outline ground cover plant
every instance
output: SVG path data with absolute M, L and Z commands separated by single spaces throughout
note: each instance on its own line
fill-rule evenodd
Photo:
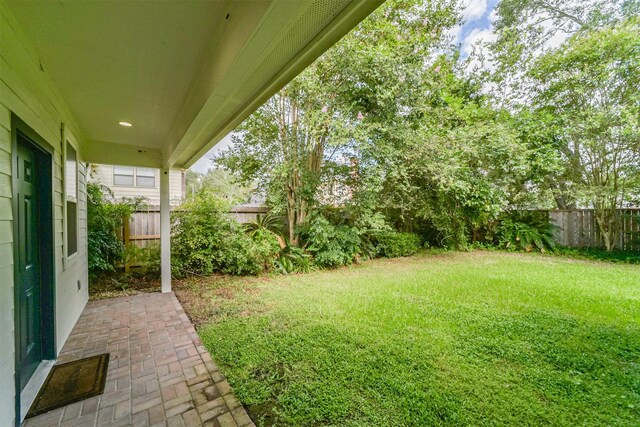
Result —
M 547 255 L 479 251 L 469 252 L 430 252 L 409 258 L 373 260 L 356 266 L 292 276 L 192 278 L 177 283 L 176 292 L 211 354 L 258 425 L 342 425 L 346 426 L 397 425 L 637 425 L 640 415 L 640 271 L 636 266 L 567 259 Z

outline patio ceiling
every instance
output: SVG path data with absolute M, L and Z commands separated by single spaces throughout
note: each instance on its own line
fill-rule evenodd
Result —
M 89 162 L 179 168 L 189 167 L 267 99 L 376 8 L 384 0 L 270 0 L 238 1 L 63 1 L 7 1 L 9 8 L 36 49 L 43 69 L 71 110 L 82 132 L 84 159 Z M 134 125 L 128 128 L 118 125 L 121 120 Z

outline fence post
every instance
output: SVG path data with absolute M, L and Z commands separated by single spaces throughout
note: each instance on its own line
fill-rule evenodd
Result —
M 123 219 L 123 241 L 125 248 L 125 255 L 127 249 L 130 242 L 130 215 L 126 215 Z M 124 263 L 124 268 L 126 274 L 130 271 L 130 266 L 129 259 L 125 258 Z

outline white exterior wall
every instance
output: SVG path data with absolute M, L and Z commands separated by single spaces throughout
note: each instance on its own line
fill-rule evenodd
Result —
M 144 196 L 149 199 L 149 203 L 153 205 L 159 205 L 160 197 L 160 178 L 158 169 L 155 170 L 156 176 L 155 183 L 155 187 L 142 187 L 114 185 L 113 170 L 113 165 L 96 164 L 92 164 L 89 181 L 98 182 L 110 188 L 113 192 L 115 198 Z M 172 204 L 179 204 L 183 197 L 182 170 L 172 169 L 170 172 L 170 198 Z
M 10 113 L 4 105 L 0 104 L 0 320 L 1 324 L 0 331 L 0 396 L 4 396 L 0 401 L 0 425 L 10 426 L 14 417 L 14 402 L 13 398 L 15 390 L 14 375 L 14 324 L 13 303 L 14 299 L 13 288 L 13 230 L 11 200 L 12 195 L 11 176 L 11 146 Z
M 13 234 L 11 171 L 11 116 L 12 112 L 28 125 L 55 150 L 54 157 L 53 183 L 55 260 L 54 269 L 56 303 L 55 312 L 56 352 L 60 351 L 88 300 L 88 283 L 85 167 L 82 163 L 82 153 L 80 135 L 67 108 L 52 88 L 36 54 L 2 1 L 0 3 L 0 211 L 0 426 L 12 426 L 15 419 L 15 390 L 14 375 L 15 353 L 14 345 Z M 65 251 L 64 192 L 62 150 L 60 127 L 63 122 L 67 130 L 66 137 L 77 149 L 78 161 L 78 253 L 68 259 L 64 256 Z M 76 288 L 78 279 L 81 284 L 81 289 Z

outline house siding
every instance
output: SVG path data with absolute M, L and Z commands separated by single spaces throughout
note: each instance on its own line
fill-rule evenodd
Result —
M 14 377 L 14 333 L 13 296 L 13 231 L 11 201 L 12 196 L 11 185 L 11 148 L 10 111 L 0 104 L 0 256 L 0 320 L 2 327 L 0 327 L 0 396 L 13 396 L 15 388 Z M 14 417 L 14 400 L 2 398 L 0 402 L 0 425 L 10 425 Z
M 98 182 L 110 188 L 113 192 L 116 199 L 124 197 L 137 197 L 142 196 L 147 198 L 152 205 L 158 205 L 160 197 L 159 180 L 160 182 L 159 170 L 156 170 L 156 185 L 152 188 L 129 186 L 120 186 L 114 185 L 113 178 L 113 165 L 92 164 L 91 167 L 90 181 Z M 172 204 L 177 204 L 183 199 L 183 187 L 182 178 L 183 174 L 181 170 L 174 169 L 170 171 L 170 197 Z
M 86 227 L 86 169 L 82 161 L 82 155 L 80 135 L 67 108 L 52 87 L 38 57 L 2 1 L 0 1 L 0 38 L 2 45 L 0 52 L 0 323 L 0 426 L 11 426 L 15 421 L 15 352 L 13 245 L 11 138 L 11 114 L 13 113 L 28 125 L 48 144 L 54 149 L 53 157 L 54 251 L 55 260 L 54 269 L 56 305 L 55 314 L 56 352 L 60 351 L 88 300 L 88 281 Z M 64 190 L 62 148 L 60 131 L 61 123 L 65 124 L 65 139 L 76 145 L 78 156 L 78 231 L 79 241 L 77 254 L 67 260 L 65 256 Z M 82 288 L 76 287 L 79 280 Z

